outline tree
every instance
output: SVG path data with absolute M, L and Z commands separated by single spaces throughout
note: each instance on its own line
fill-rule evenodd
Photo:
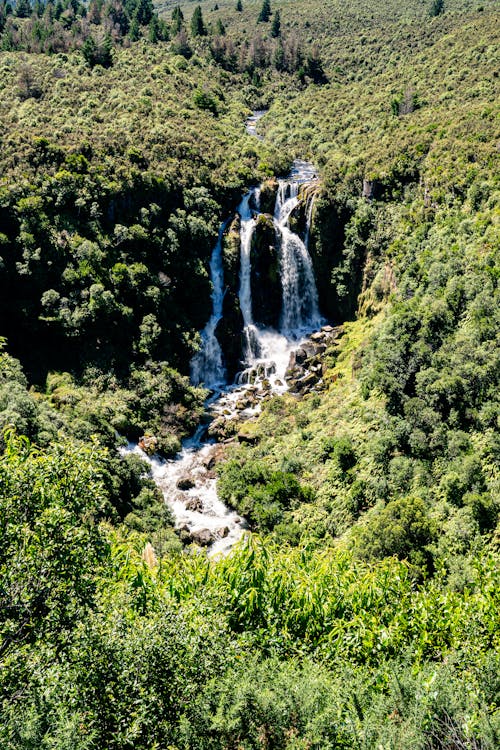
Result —
M 40 636 L 63 640 L 64 630 L 72 627 L 93 602 L 96 568 L 106 558 L 107 546 L 95 519 L 105 507 L 106 497 L 101 475 L 103 464 L 94 448 L 77 448 L 57 445 L 48 453 L 41 453 L 30 445 L 28 439 L 6 434 L 6 451 L 0 459 L 0 499 L 2 542 L 0 553 L 0 655 Z
M 29 0 L 18 0 L 15 11 L 15 15 L 19 18 L 27 18 L 31 16 L 31 6 Z
M 306 64 L 306 73 L 313 81 L 315 83 L 319 84 L 326 83 L 327 79 L 323 68 L 318 46 L 314 45 L 310 53 L 307 57 Z
M 183 26 L 184 16 L 180 7 L 181 6 L 176 6 L 172 12 L 172 20 L 173 32 L 176 34 L 180 32 Z
M 270 0 L 263 0 L 262 7 L 258 18 L 258 22 L 268 22 L 270 18 L 271 14 L 271 9 Z
M 159 25 L 158 18 L 155 13 L 152 18 L 150 22 L 149 27 L 148 37 L 150 42 L 154 43 L 158 42 L 159 38 Z
M 226 34 L 226 30 L 224 25 L 220 18 L 219 20 L 218 18 L 216 25 L 216 33 L 221 36 L 223 36 Z
M 274 13 L 273 21 L 271 27 L 271 36 L 274 38 L 278 38 L 281 34 L 281 27 L 280 12 L 279 10 Z
M 236 11 L 241 12 L 242 12 L 243 8 L 243 6 L 241 0 L 237 0 L 236 7 Z
M 135 11 L 135 15 L 140 25 L 148 25 L 153 17 L 154 11 L 152 0 L 139 0 Z
M 137 41 L 140 37 L 140 26 L 138 21 L 136 17 L 134 16 L 130 24 L 129 34 L 128 34 L 131 41 Z
M 435 17 L 443 13 L 444 9 L 444 0 L 432 0 L 432 2 L 430 8 L 429 13 L 431 17 Z
M 207 32 L 203 21 L 201 6 L 198 5 L 194 10 L 191 20 L 191 32 L 193 36 L 205 36 Z

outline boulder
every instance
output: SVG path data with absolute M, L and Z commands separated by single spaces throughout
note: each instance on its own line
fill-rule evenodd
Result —
M 192 541 L 200 546 L 207 546 L 211 544 L 214 540 L 212 532 L 208 529 L 202 529 L 200 530 L 192 531 L 191 534 Z
M 219 538 L 223 538 L 227 537 L 230 531 L 229 527 L 225 526 L 218 529 L 217 529 L 216 533 Z
M 200 497 L 190 497 L 186 502 L 186 509 L 192 511 L 201 513 L 203 510 L 203 503 Z
M 178 480 L 176 485 L 179 490 L 185 491 L 191 489 L 195 486 L 195 482 L 194 481 L 191 477 L 187 476 L 183 477 L 182 477 Z

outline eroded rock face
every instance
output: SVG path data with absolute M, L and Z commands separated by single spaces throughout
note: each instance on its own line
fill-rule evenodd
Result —
M 251 266 L 252 274 L 251 278 L 252 300 L 255 323 L 267 327 L 278 328 L 281 310 L 282 293 L 279 253 L 276 240 L 276 233 L 272 216 L 267 214 L 259 214 L 252 241 L 251 258 Z
M 274 177 L 262 183 L 260 190 L 260 209 L 262 213 L 273 214 L 276 201 L 276 197 L 278 189 L 278 180 Z
M 308 341 L 302 344 L 300 348 L 292 352 L 286 372 L 285 377 L 289 390 L 292 394 L 301 395 L 321 388 L 324 367 L 323 356 L 328 347 L 343 334 L 343 327 L 323 326 L 321 330 L 311 335 Z

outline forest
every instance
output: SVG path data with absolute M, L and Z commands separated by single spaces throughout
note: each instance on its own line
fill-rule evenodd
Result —
M 498 7 L 494 0 L 351 0 L 81 0 L 0 0 L 0 745 L 7 750 L 489 750 L 500 747 L 500 308 Z M 270 372 L 249 371 L 237 401 L 213 407 L 214 384 L 193 374 L 193 362 L 203 354 L 217 292 L 214 268 L 217 247 L 225 276 L 220 291 L 221 317 L 212 328 L 221 350 L 226 392 L 247 364 L 248 332 L 282 328 L 283 253 L 286 243 L 305 252 L 316 284 L 314 332 L 294 350 L 286 373 L 288 387 L 270 388 Z M 204 464 L 219 498 L 247 532 L 224 554 L 207 554 L 207 543 L 176 522 L 174 497 L 158 481 L 158 466 L 169 465 L 200 428 L 215 450 Z M 248 225 L 252 320 L 242 295 L 245 230 Z M 314 167 L 292 193 L 297 159 Z

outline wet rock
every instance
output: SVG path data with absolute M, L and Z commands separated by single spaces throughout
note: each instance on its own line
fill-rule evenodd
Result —
M 183 544 L 188 544 L 192 542 L 191 532 L 188 526 L 186 524 L 176 529 L 175 532 Z
M 211 544 L 214 540 L 211 530 L 207 529 L 200 529 L 202 530 L 191 531 L 191 537 L 192 541 L 200 546 L 207 546 Z
M 183 491 L 185 491 L 191 489 L 195 486 L 195 484 L 194 480 L 190 477 L 188 476 L 184 476 L 186 477 L 181 477 L 177 482 L 176 484 L 177 488 Z
M 268 327 L 277 328 L 279 324 L 282 293 L 279 253 L 276 243 L 276 236 L 273 218 L 270 214 L 262 213 L 258 216 L 252 240 L 251 255 L 251 287 L 254 317 L 255 323 Z
M 276 196 L 278 189 L 278 180 L 274 177 L 263 182 L 260 191 L 260 210 L 264 213 L 273 214 L 276 200 Z
M 155 454 L 158 449 L 158 437 L 145 435 L 140 437 L 138 443 L 139 448 L 144 451 L 147 455 L 151 455 Z
M 186 509 L 192 511 L 201 513 L 203 510 L 203 503 L 201 498 L 196 497 L 192 497 L 187 500 L 186 505 Z
M 216 533 L 219 538 L 223 538 L 227 537 L 230 531 L 229 527 L 225 526 L 218 529 L 217 529 Z
M 320 331 L 311 334 L 310 338 L 312 342 L 320 342 L 324 340 L 325 336 L 324 337 L 324 332 Z
M 220 445 L 215 445 L 208 456 L 206 456 L 202 463 L 205 468 L 210 471 L 221 461 L 224 455 L 224 450 Z

